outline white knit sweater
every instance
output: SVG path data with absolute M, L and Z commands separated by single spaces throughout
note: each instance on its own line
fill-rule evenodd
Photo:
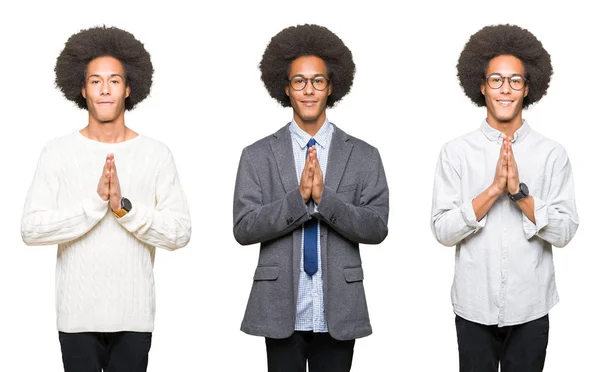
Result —
M 56 302 L 58 331 L 77 332 L 153 331 L 155 308 L 153 265 L 156 246 L 172 250 L 185 246 L 189 242 L 191 232 L 190 219 L 186 199 L 181 187 L 172 155 L 165 145 L 142 135 L 120 143 L 99 143 L 77 132 L 47 143 L 41 154 L 33 182 L 29 191 L 23 212 L 21 230 L 22 238 L 27 245 L 58 245 L 56 276 Z M 113 153 L 122 195 L 132 202 L 133 208 L 127 215 L 119 219 L 110 212 L 108 202 L 102 200 L 96 192 L 107 153 Z

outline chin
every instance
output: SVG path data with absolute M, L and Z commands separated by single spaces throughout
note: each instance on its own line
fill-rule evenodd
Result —
M 110 123 L 115 121 L 116 117 L 99 117 L 95 119 L 100 123 Z

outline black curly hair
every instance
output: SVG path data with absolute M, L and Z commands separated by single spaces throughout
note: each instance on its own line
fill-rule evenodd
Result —
M 553 71 L 550 54 L 544 49 L 542 44 L 531 32 L 518 26 L 517 25 L 499 25 L 487 26 L 471 36 L 460 55 L 457 66 L 459 81 L 466 95 L 478 106 L 486 106 L 485 99 L 481 92 L 480 87 L 491 59 L 500 55 L 511 55 L 519 59 L 524 64 L 525 76 L 529 84 L 529 91 L 523 102 L 523 109 L 541 99 L 547 92 Z
M 102 26 L 83 30 L 71 36 L 65 44 L 64 48 L 58 57 L 55 68 L 56 78 L 56 86 L 62 91 L 66 98 L 75 102 L 81 109 L 87 109 L 87 103 L 80 90 L 85 84 L 85 75 L 89 62 L 98 57 L 111 56 L 120 61 L 125 72 L 125 79 L 130 88 L 130 95 L 125 101 L 125 109 L 129 111 L 148 96 L 152 83 L 153 68 L 150 56 L 142 44 L 129 32 L 113 27 Z
M 326 64 L 328 76 L 333 84 L 333 89 L 327 100 L 327 107 L 331 107 L 349 92 L 353 83 L 355 71 L 355 66 L 351 52 L 339 37 L 325 27 L 311 24 L 287 27 L 272 38 L 264 53 L 259 66 L 263 82 L 270 95 L 284 107 L 291 107 L 291 102 L 284 89 L 288 82 L 288 75 L 291 63 L 296 59 L 303 56 L 316 56 L 322 59 Z

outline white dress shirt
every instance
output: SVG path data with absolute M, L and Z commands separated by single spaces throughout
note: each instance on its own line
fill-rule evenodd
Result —
M 322 333 L 328 332 L 325 314 L 321 254 L 320 225 L 318 221 L 317 228 L 317 246 L 318 270 L 314 275 L 310 276 L 304 272 L 304 229 L 302 236 L 302 252 L 300 256 L 300 267 L 298 296 L 296 308 L 295 331 L 310 331 Z M 293 151 L 295 162 L 297 178 L 299 183 L 306 162 L 307 144 L 312 137 L 300 128 L 293 119 L 289 127 L 291 134 Z M 334 128 L 327 119 L 313 138 L 316 140 L 316 155 L 325 181 L 327 169 L 328 155 Z
M 573 177 L 567 153 L 562 146 L 532 130 L 525 120 L 515 133 L 512 145 L 520 180 L 527 185 L 534 202 L 535 224 L 530 221 L 515 202 L 511 201 L 505 193 L 499 197 L 484 217 L 477 222 L 471 201 L 492 184 L 504 134 L 490 127 L 485 120 L 479 129 L 447 143 L 441 151 L 435 175 L 433 197 L 431 226 L 436 239 L 445 246 L 456 246 L 455 273 L 451 294 L 454 310 L 457 315 L 471 321 L 487 325 L 509 326 L 523 323 L 545 316 L 558 301 L 551 246 L 563 247 L 573 238 L 579 224 L 575 201 Z

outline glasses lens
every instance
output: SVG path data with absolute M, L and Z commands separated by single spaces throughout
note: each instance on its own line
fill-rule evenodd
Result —
M 517 90 L 521 90 L 524 86 L 525 84 L 525 80 L 522 76 L 518 75 L 513 75 L 513 76 L 509 78 L 510 85 L 513 89 Z
M 291 78 L 290 84 L 292 88 L 293 89 L 298 91 L 304 89 L 304 88 L 306 84 L 306 79 L 298 76 Z
M 324 76 L 315 76 L 312 80 L 313 87 L 317 90 L 321 91 L 322 90 L 326 89 L 328 82 Z
M 503 79 L 501 75 L 497 74 L 492 74 L 487 78 L 487 82 L 489 86 L 493 89 L 497 89 L 501 87 L 503 83 Z

